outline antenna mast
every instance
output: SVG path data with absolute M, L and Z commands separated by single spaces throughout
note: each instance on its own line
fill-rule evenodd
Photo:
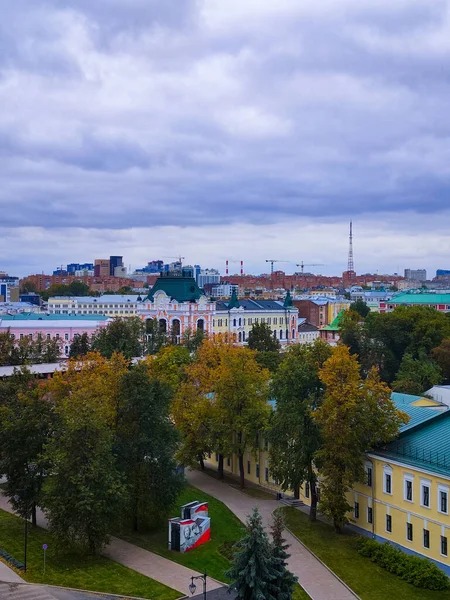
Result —
M 353 249 L 353 244 L 352 225 L 352 221 L 350 221 L 349 245 L 348 261 L 348 265 L 347 270 L 349 272 L 353 272 L 354 270 Z

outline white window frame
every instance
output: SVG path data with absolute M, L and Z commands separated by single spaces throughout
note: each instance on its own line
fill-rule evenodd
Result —
M 414 501 L 414 476 L 410 474 L 406 473 L 404 475 L 404 481 L 403 485 L 404 491 L 404 499 L 406 502 L 413 503 Z M 407 499 L 407 482 L 411 483 L 411 499 Z
M 373 485 L 373 480 L 374 474 L 373 465 L 371 462 L 367 461 L 366 460 L 365 467 L 366 482 L 365 480 L 366 487 L 367 486 L 372 487 Z M 368 479 L 368 475 L 370 469 L 371 475 L 371 485 L 369 486 Z
M 392 478 L 393 471 L 391 467 L 385 466 L 384 465 L 383 472 L 383 493 L 390 495 L 394 494 L 393 493 L 393 476 Z M 390 487 L 391 489 L 389 493 L 386 489 L 386 476 L 389 475 L 390 477 Z
M 426 479 L 421 479 L 420 482 L 420 506 L 427 509 L 431 509 L 431 481 Z M 430 504 L 426 505 L 423 503 L 424 492 L 423 494 L 424 488 L 428 488 L 428 499 L 429 503 Z
M 385 529 L 386 533 L 392 534 L 392 516 L 390 513 L 386 513 L 385 516 Z M 390 522 L 391 528 L 389 531 L 387 528 L 387 517 L 390 517 Z
M 442 484 L 438 484 L 437 503 L 437 508 L 439 513 L 442 514 L 450 514 L 448 513 L 449 505 L 448 507 L 449 499 L 449 487 Z M 441 493 L 445 493 L 447 497 L 447 511 L 445 512 L 441 510 Z

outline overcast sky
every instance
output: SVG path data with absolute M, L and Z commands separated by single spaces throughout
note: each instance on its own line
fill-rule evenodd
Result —
M 425 266 L 433 276 L 435 268 L 450 268 L 450 0 L 65 0 L 0 0 L 0 268 L 16 275 L 53 270 L 57 265 L 123 254 L 126 265 L 142 266 L 149 260 L 182 254 L 188 262 L 224 269 L 225 259 L 245 261 L 245 271 L 266 271 L 265 259 L 286 260 L 278 266 L 291 273 L 299 261 L 324 264 L 310 269 L 327 274 L 340 273 L 347 267 L 348 221 L 353 219 L 356 272 L 389 272 Z

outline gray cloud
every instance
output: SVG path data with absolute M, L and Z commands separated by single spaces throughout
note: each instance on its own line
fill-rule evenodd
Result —
M 450 0 L 397 0 L 299 2 L 295 0 L 208 0 L 56 1 L 0 1 L 0 180 L 1 225 L 10 231 L 22 227 L 122 230 L 143 227 L 215 227 L 249 223 L 266 225 L 292 219 L 340 222 L 351 217 L 376 218 L 409 210 L 425 215 L 439 215 L 448 207 L 450 184 L 450 121 L 448 117 L 450 38 Z

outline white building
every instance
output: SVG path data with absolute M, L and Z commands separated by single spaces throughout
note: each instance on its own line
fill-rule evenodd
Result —
M 212 297 L 231 297 L 233 290 L 237 295 L 239 292 L 239 286 L 236 284 L 223 283 L 212 288 Z
M 98 297 L 85 296 L 75 297 L 63 296 L 59 296 L 49 298 L 48 303 L 48 314 L 75 315 L 91 315 L 95 314 L 104 315 L 111 317 L 123 317 L 140 316 L 142 307 L 142 298 L 138 295 L 113 295 L 111 294 Z
M 197 276 L 197 283 L 200 288 L 203 288 L 207 284 L 220 284 L 220 272 L 215 269 L 202 269 Z

